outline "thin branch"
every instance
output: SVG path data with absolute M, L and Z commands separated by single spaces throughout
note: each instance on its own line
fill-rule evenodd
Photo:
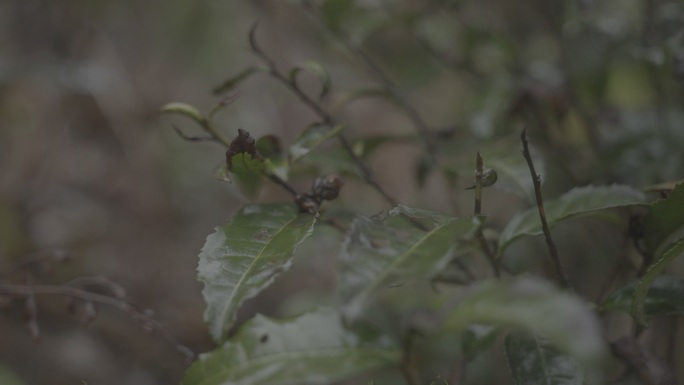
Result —
M 478 150 L 476 157 L 475 191 L 474 215 L 476 217 L 481 216 L 482 194 L 483 186 L 483 160 Z M 481 247 L 484 252 L 493 271 L 496 277 L 500 278 L 500 271 L 495 253 L 490 248 L 488 243 L 485 238 L 481 227 L 479 227 L 476 235 Z
M 53 295 L 78 299 L 90 303 L 96 303 L 110 306 L 130 315 L 141 324 L 146 331 L 158 333 L 163 338 L 172 344 L 179 353 L 183 354 L 189 363 L 196 356 L 189 348 L 177 342 L 173 336 L 166 330 L 164 326 L 154 319 L 146 312 L 137 310 L 133 305 L 121 299 L 84 290 L 73 286 L 43 285 L 20 285 L 16 284 L 0 283 L 0 294 L 19 296 L 29 299 L 37 295 Z M 102 284 L 102 280 L 96 280 Z
M 569 278 L 561 263 L 556 246 L 551 236 L 550 229 L 546 218 L 541 190 L 540 176 L 536 173 L 530 152 L 525 128 L 520 135 L 523 146 L 523 154 L 527 162 L 532 178 L 537 206 L 542 227 L 550 256 L 561 284 L 567 288 L 571 288 Z

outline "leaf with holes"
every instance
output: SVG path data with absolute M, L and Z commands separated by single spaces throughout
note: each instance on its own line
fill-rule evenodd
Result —
M 452 257 L 458 239 L 470 237 L 478 226 L 478 222 L 470 218 L 456 218 L 422 210 L 415 209 L 404 206 L 398 206 L 385 215 L 356 218 L 345 237 L 340 257 L 338 284 L 339 295 L 344 303 L 343 314 L 349 320 L 358 319 L 371 301 L 378 293 L 397 283 L 418 278 L 429 278 L 446 266 Z M 409 223 L 405 217 L 409 217 L 426 225 L 427 231 L 418 229 L 414 224 Z
M 387 337 L 370 328 L 349 330 L 345 329 L 337 312 L 327 309 L 320 309 L 290 320 L 280 321 L 258 315 L 243 326 L 238 333 L 221 347 L 203 356 L 189 368 L 182 383 L 184 385 L 251 385 L 255 384 L 286 385 L 300 384 L 311 385 L 336 383 L 340 381 L 371 370 L 397 365 L 402 354 Z
M 296 247 L 313 232 L 315 217 L 309 214 L 300 214 L 297 207 L 291 204 L 251 204 L 243 207 L 228 224 L 217 229 L 214 234 L 209 235 L 199 257 L 198 278 L 205 283 L 203 293 L 207 306 L 204 316 L 214 341 L 222 342 L 228 330 L 234 322 L 237 311 L 243 301 L 256 295 L 270 285 L 277 276 L 290 268 L 292 255 Z
M 639 205 L 643 205 L 645 197 L 643 193 L 631 187 L 619 185 L 609 186 L 589 186 L 576 188 L 558 198 L 544 203 L 547 222 L 551 228 L 559 221 L 575 217 L 602 214 L 602 210 Z M 523 236 L 539 235 L 543 233 L 537 207 L 534 207 L 516 215 L 502 231 L 499 241 L 499 254 L 501 255 L 512 242 Z

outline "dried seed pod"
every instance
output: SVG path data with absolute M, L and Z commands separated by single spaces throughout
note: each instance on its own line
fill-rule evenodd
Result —
M 312 188 L 312 194 L 317 198 L 321 200 L 332 200 L 338 197 L 340 190 L 344 183 L 342 178 L 336 175 L 329 175 L 323 177 L 319 176 L 314 180 Z

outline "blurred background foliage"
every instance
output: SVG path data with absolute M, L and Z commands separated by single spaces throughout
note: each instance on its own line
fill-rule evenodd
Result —
M 348 125 L 343 129 L 367 158 L 379 181 L 399 202 L 457 215 L 471 212 L 472 196 L 463 189 L 472 183 L 475 149 L 482 150 L 486 160 L 506 165 L 512 154 L 519 154 L 518 132 L 526 125 L 545 165 L 545 194 L 548 199 L 578 185 L 622 183 L 642 187 L 683 178 L 684 164 L 684 3 L 666 0 L 356 0 L 299 1 L 127 0 L 7 0 L 0 2 L 0 271 L 3 279 L 12 279 L 17 266 L 33 256 L 67 252 L 70 263 L 34 273 L 37 282 L 58 284 L 79 276 L 106 276 L 124 286 L 135 303 L 148 307 L 178 340 L 198 353 L 212 347 L 202 317 L 204 306 L 195 274 L 198 250 L 214 226 L 225 224 L 245 201 L 235 187 L 211 178 L 224 159 L 224 149 L 214 143 L 186 143 L 170 129 L 173 123 L 189 135 L 199 131 L 190 121 L 159 116 L 159 107 L 170 101 L 184 101 L 207 111 L 220 100 L 211 93 L 212 87 L 257 61 L 246 49 L 249 27 L 259 21 L 258 42 L 283 70 L 313 59 L 331 72 L 332 90 L 323 103 Z M 87 328 L 70 318 L 61 298 L 38 298 L 41 339 L 36 343 L 29 338 L 20 307 L 6 306 L 0 319 L 0 382 L 23 384 L 177 384 L 186 364 L 167 342 L 143 333 L 126 315 L 108 308 Z M 255 136 L 276 134 L 286 146 L 316 117 L 281 85 L 258 73 L 238 86 L 239 98 L 217 117 L 217 125 L 231 138 L 243 127 Z M 242 319 L 258 312 L 287 316 L 329 299 L 340 234 L 322 230 L 301 248 L 299 264 L 266 293 L 246 304 Z M 583 295 L 597 297 L 606 272 L 622 249 L 625 230 L 586 221 L 585 226 L 561 226 L 557 230 L 561 252 L 575 257 L 569 267 Z M 371 214 L 386 207 L 383 199 L 351 172 L 335 208 Z M 306 191 L 314 174 L 346 170 L 335 143 L 306 157 L 309 167 L 292 175 L 292 184 Z M 483 211 L 499 229 L 529 200 L 491 189 L 485 194 Z M 677 363 L 684 359 L 679 342 L 652 340 L 657 352 Z M 505 381 L 476 360 L 467 382 L 486 383 Z M 405 105 L 379 97 L 346 102 L 362 89 L 391 90 Z M 416 133 L 416 116 L 424 123 L 436 147 L 429 157 Z M 514 256 L 509 263 L 516 270 L 549 270 L 544 263 Z M 271 184 L 260 194 L 259 201 L 287 201 L 292 198 Z M 524 250 L 543 250 L 543 244 L 533 240 L 512 246 L 511 256 L 524 255 Z M 314 76 L 301 74 L 301 86 L 314 96 L 321 89 Z M 680 319 L 664 325 L 675 328 Z

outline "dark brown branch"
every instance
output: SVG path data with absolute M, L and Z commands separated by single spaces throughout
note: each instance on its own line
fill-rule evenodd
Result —
M 23 297 L 30 302 L 35 295 L 53 295 L 77 299 L 89 303 L 96 303 L 106 305 L 117 309 L 132 316 L 132 318 L 140 323 L 146 331 L 158 333 L 161 337 L 170 342 L 179 353 L 183 354 L 189 363 L 196 356 L 189 348 L 177 342 L 173 336 L 157 321 L 147 312 L 138 310 L 131 304 L 119 298 L 109 296 L 92 292 L 76 287 L 65 285 L 60 286 L 54 285 L 24 285 L 4 283 L 0 283 L 0 294 Z M 37 335 L 37 330 L 33 331 L 35 328 L 35 314 L 29 320 L 29 326 L 32 330 L 32 335 Z M 104 281 L 99 279 L 94 280 L 103 285 Z
M 476 217 L 481 216 L 482 195 L 483 183 L 483 160 L 478 150 L 476 157 L 475 191 L 474 216 Z M 495 253 L 491 250 L 487 241 L 485 238 L 481 226 L 477 232 L 476 236 L 481 247 L 486 256 L 496 278 L 500 278 L 500 272 Z
M 520 135 L 523 147 L 523 154 L 527 162 L 532 178 L 535 194 L 536 202 L 543 231 L 551 259 L 554 266 L 560 282 L 565 288 L 571 288 L 571 284 L 559 258 L 556 246 L 551 236 L 550 229 L 546 218 L 541 190 L 540 176 L 536 173 L 530 152 L 525 128 Z

